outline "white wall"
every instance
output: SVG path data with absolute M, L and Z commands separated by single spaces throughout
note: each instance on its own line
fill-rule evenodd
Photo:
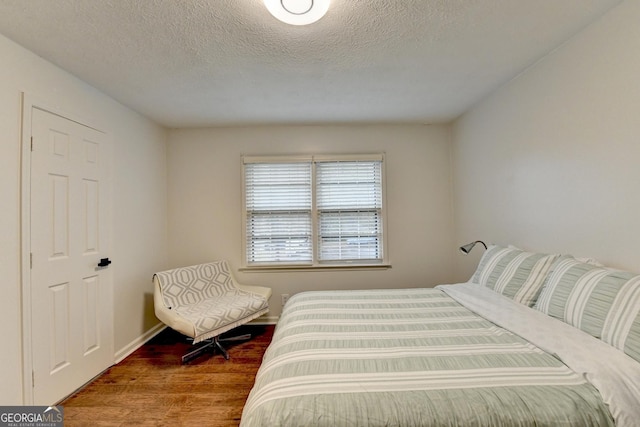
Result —
M 451 202 L 450 143 L 449 128 L 444 126 L 381 126 L 290 126 L 221 128 L 171 131 L 169 138 L 169 205 L 170 261 L 175 267 L 218 259 L 228 259 L 240 282 L 270 286 L 274 295 L 270 302 L 272 316 L 278 316 L 281 310 L 280 295 L 308 290 L 431 286 L 451 280 L 453 247 Z M 241 232 L 242 205 L 241 194 L 241 155 L 316 153 L 361 153 L 385 151 L 387 193 L 388 247 L 392 268 L 387 270 L 354 271 L 258 272 L 237 273 L 242 261 Z
M 152 291 L 150 284 L 151 274 L 165 266 L 167 241 L 166 196 L 166 131 L 153 123 L 119 104 L 95 89 L 17 45 L 0 35 L 0 176 L 0 293 L 2 297 L 2 321 L 0 325 L 0 336 L 3 342 L 0 354 L 0 405 L 22 404 L 21 272 L 20 268 L 21 234 L 21 158 L 21 92 L 62 112 L 95 124 L 109 134 L 113 145 L 113 254 L 115 313 L 115 349 L 120 352 L 156 323 L 151 302 L 148 296 Z
M 640 1 L 627 0 L 460 118 L 453 128 L 456 237 L 458 244 L 478 238 L 504 244 L 514 244 L 533 250 L 571 253 L 577 256 L 592 256 L 609 265 L 640 272 L 640 252 L 637 247 L 640 235 Z M 471 274 L 482 251 L 477 249 L 470 259 L 459 259 L 458 280 L 466 279 Z

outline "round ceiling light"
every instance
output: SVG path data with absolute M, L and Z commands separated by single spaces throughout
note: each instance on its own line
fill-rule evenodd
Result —
M 329 7 L 330 0 L 264 0 L 265 5 L 271 14 L 282 22 L 293 25 L 306 25 L 317 21 L 325 15 Z

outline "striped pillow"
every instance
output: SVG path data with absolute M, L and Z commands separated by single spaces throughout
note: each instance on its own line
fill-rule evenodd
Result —
M 640 361 L 640 275 L 628 272 L 608 269 L 578 261 L 567 256 L 556 263 L 546 282 L 534 308 L 584 331 L 621 350 L 636 360 Z
M 560 255 L 554 254 L 547 254 L 527 252 L 513 247 L 503 247 L 491 245 L 483 255 L 476 271 L 470 281 L 490 288 L 518 302 L 530 307 L 534 305 L 547 275 L 553 263 Z

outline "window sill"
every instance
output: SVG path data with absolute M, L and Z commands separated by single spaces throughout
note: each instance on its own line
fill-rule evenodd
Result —
M 383 270 L 392 268 L 391 264 L 385 264 L 356 264 L 334 265 L 293 265 L 271 266 L 259 266 L 241 267 L 238 271 L 251 273 L 254 272 L 279 272 L 302 271 L 316 271 L 361 270 Z

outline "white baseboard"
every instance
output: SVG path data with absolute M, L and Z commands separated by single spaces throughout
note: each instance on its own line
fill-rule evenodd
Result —
M 120 350 L 115 353 L 115 364 L 119 363 L 134 352 L 141 347 L 147 342 L 154 337 L 164 330 L 167 326 L 162 323 L 160 323 L 155 326 L 136 339 Z

